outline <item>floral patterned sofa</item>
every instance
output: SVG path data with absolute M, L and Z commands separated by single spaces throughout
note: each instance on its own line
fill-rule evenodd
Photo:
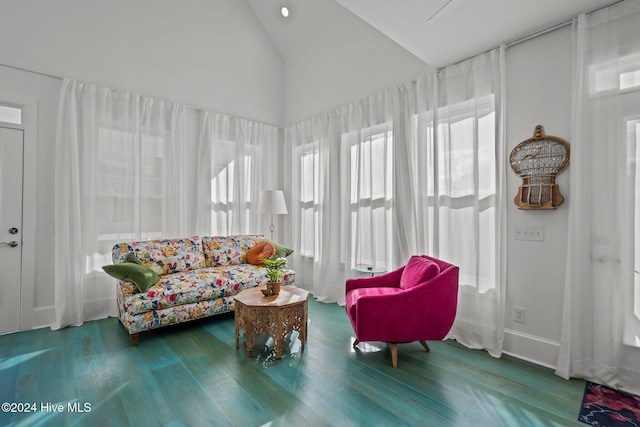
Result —
M 227 236 L 199 237 L 120 243 L 113 246 L 112 257 L 114 264 L 123 263 L 129 254 L 133 255 L 145 266 L 151 269 L 160 276 L 160 280 L 145 291 L 140 293 L 132 282 L 119 279 L 117 289 L 117 301 L 120 320 L 129 333 L 132 346 L 137 344 L 139 332 L 228 312 L 234 310 L 234 295 L 244 289 L 266 284 L 267 279 L 265 267 L 248 264 L 246 258 L 247 251 L 257 242 L 264 239 L 262 235 L 243 235 L 239 236 Z M 283 278 L 283 285 L 294 284 L 296 274 L 290 270 Z

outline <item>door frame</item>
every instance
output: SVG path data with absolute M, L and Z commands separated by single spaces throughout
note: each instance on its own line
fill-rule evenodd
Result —
M 42 319 L 35 319 L 34 308 L 35 304 L 36 226 L 37 151 L 38 129 L 38 98 L 18 94 L 0 91 L 0 102 L 22 108 L 22 125 L 18 125 L 2 122 L 1 127 L 19 129 L 23 131 L 23 165 L 22 230 L 21 234 L 22 240 L 22 260 L 20 294 L 21 315 L 19 331 L 29 330 L 39 325 L 51 323 Z

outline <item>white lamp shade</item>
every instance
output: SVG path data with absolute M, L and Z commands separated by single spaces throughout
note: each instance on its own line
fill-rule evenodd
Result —
M 285 200 L 283 190 L 268 190 L 266 191 L 262 191 L 259 198 L 258 209 L 258 214 L 288 214 L 288 212 Z

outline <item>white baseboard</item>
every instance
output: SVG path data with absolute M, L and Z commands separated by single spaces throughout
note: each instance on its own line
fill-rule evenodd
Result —
M 553 369 L 557 369 L 557 362 L 560 346 L 559 342 L 509 329 L 504 329 L 504 341 L 503 352 L 508 355 L 533 363 Z

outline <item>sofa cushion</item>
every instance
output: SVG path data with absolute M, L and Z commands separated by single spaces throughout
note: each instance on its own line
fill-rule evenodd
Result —
M 122 262 L 128 254 L 135 256 L 141 264 L 153 270 L 159 275 L 173 274 L 173 273 L 198 269 L 204 267 L 204 260 L 202 254 L 202 245 L 199 237 L 193 237 L 191 238 L 156 240 L 124 243 L 120 243 L 114 246 L 112 256 L 114 264 Z
M 408 289 L 426 281 L 436 276 L 440 273 L 440 269 L 437 263 L 421 256 L 412 256 L 403 271 L 400 281 L 400 289 Z
M 132 282 L 135 284 L 138 292 L 145 292 L 149 287 L 158 282 L 160 278 L 153 270 L 135 262 L 124 262 L 112 265 L 106 265 L 102 267 L 105 272 L 111 276 L 120 280 L 124 280 Z
M 274 245 L 276 252 L 276 256 L 285 258 L 289 256 L 294 252 L 293 249 L 291 249 L 275 242 L 270 242 Z
M 263 266 L 262 260 L 267 259 L 272 257 L 276 254 L 276 250 L 275 245 L 268 241 L 263 240 L 257 242 L 254 246 L 249 249 L 247 253 L 247 263 L 254 265 Z
M 246 256 L 249 249 L 254 246 L 257 241 L 265 240 L 262 235 L 236 235 L 234 236 L 215 236 L 209 237 L 207 236 L 202 238 L 202 244 L 205 262 L 205 267 L 212 267 L 243 264 L 247 263 Z
M 231 296 L 236 294 L 244 289 L 267 284 L 266 269 L 248 264 L 234 266 L 216 267 L 180 272 L 162 276 L 158 282 L 143 293 L 135 293 L 134 286 L 126 282 L 121 282 L 118 292 L 121 301 L 123 312 L 134 314 L 197 302 Z M 283 278 L 283 285 L 295 283 L 294 271 L 289 271 Z

